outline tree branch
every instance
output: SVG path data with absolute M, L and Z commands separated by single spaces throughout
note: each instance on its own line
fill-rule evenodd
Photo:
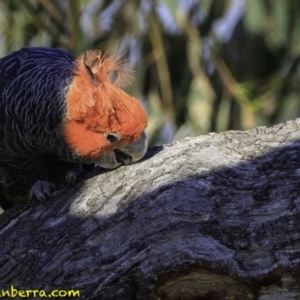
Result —
M 299 189 L 300 175 L 300 119 L 270 128 L 261 127 L 247 132 L 232 131 L 193 138 L 187 138 L 173 144 L 150 149 L 142 162 L 97 175 L 79 183 L 75 190 L 61 191 L 48 208 L 38 203 L 12 209 L 0 215 L 0 258 L 0 287 L 8 288 L 12 285 L 19 288 L 50 290 L 54 288 L 81 290 L 81 299 L 300 299 L 299 265 L 300 249 L 300 193 Z

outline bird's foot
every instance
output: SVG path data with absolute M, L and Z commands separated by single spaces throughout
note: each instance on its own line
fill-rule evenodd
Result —
M 30 200 L 38 199 L 39 201 L 43 203 L 47 206 L 47 200 L 51 199 L 53 194 L 53 192 L 56 186 L 54 184 L 44 181 L 36 181 L 32 187 L 30 193 L 29 198 L 30 196 Z
M 66 178 L 67 183 L 73 187 L 75 186 L 78 181 L 78 180 L 83 173 L 84 171 L 83 165 L 79 164 L 81 165 L 77 165 L 74 167 L 67 173 L 65 178 Z
M 78 178 L 79 173 L 75 170 L 73 170 L 69 171 L 66 175 L 66 180 L 69 185 L 74 186 L 75 186 L 76 182 Z

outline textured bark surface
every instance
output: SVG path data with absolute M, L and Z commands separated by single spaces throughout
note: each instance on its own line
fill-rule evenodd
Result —
M 81 299 L 252 299 L 266 300 L 300 299 L 300 130 L 300 119 L 270 128 L 259 128 L 245 132 L 228 132 L 184 139 L 173 144 L 150 149 L 142 162 L 97 175 L 79 183 L 76 188 L 59 193 L 48 208 L 38 203 L 15 208 L 0 215 L 0 288 L 9 288 L 11 284 L 18 288 L 41 289 L 81 289 Z

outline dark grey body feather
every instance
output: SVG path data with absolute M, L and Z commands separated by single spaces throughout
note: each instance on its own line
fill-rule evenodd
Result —
M 68 53 L 60 49 L 46 48 L 24 48 L 0 59 L 0 176 L 1 188 L 9 197 L 11 193 L 18 195 L 22 198 L 28 194 L 28 190 L 36 180 L 51 180 L 51 173 L 55 173 L 55 168 L 65 169 L 68 163 L 62 162 L 62 160 L 72 160 L 72 153 L 64 142 L 62 134 L 62 122 L 66 113 L 66 107 L 65 96 L 73 77 L 73 59 Z

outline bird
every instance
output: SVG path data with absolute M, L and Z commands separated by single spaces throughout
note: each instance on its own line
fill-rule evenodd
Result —
M 54 185 L 70 182 L 77 166 L 94 165 L 107 169 L 112 169 L 139 161 L 146 153 L 148 145 L 145 129 L 147 122 L 147 114 L 140 101 L 123 90 L 131 82 L 134 76 L 133 68 L 119 55 L 114 55 L 97 49 L 85 51 L 75 59 L 66 50 L 44 47 L 33 47 L 19 49 L 0 59 L 0 205 L 6 209 L 18 203 L 24 203 L 35 197 L 43 201 L 49 196 L 49 189 Z

